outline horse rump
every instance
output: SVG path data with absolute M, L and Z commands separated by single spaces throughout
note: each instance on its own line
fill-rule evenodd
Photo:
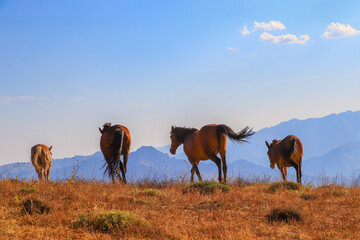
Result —
M 105 163 L 104 167 L 105 166 L 106 166 L 104 174 L 108 174 L 110 178 L 111 177 L 115 175 L 116 177 L 116 175 L 120 176 L 120 172 L 122 172 L 124 176 L 121 160 L 121 151 L 123 143 L 124 131 L 120 128 L 115 130 L 114 135 L 113 141 L 109 147 L 109 149 L 113 149 L 112 150 L 113 155 L 109 163 Z

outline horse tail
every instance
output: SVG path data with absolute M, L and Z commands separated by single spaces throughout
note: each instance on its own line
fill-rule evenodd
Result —
M 291 140 L 290 147 L 288 153 L 288 158 L 292 158 L 294 154 L 295 154 L 297 150 L 296 146 L 296 142 L 294 138 L 291 138 L 290 142 Z
M 41 151 L 42 150 L 40 146 L 36 146 L 32 152 L 31 160 L 33 165 L 34 165 L 37 169 L 38 165 L 37 159 L 40 157 Z
M 123 139 L 124 131 L 121 129 L 117 129 L 114 133 L 114 138 L 109 148 L 111 148 L 113 152 L 113 155 L 111 159 L 110 163 L 107 164 L 105 171 L 110 177 L 114 175 L 115 174 L 120 174 L 121 166 L 120 168 L 121 162 L 121 151 L 123 143 Z
M 247 139 L 248 138 L 252 136 L 255 132 L 252 131 L 252 128 L 248 127 L 248 126 L 243 129 L 239 132 L 238 133 L 234 132 L 231 128 L 226 125 L 222 124 L 221 124 L 217 126 L 217 136 L 219 147 L 220 147 L 221 134 L 224 134 L 228 136 L 230 140 L 240 143 L 248 142 Z
M 294 167 L 298 165 L 297 164 L 293 159 L 293 158 L 297 151 L 296 142 L 296 141 L 292 136 L 290 139 L 290 145 L 289 149 L 285 149 L 285 146 L 283 145 L 281 145 L 282 151 L 281 149 L 284 158 Z

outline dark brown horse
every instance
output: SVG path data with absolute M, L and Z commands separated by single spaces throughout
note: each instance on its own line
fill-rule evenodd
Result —
M 222 182 L 221 164 L 223 170 L 224 178 L 224 182 L 226 182 L 227 171 L 226 158 L 226 150 L 227 136 L 232 140 L 239 143 L 246 142 L 246 139 L 255 133 L 248 126 L 238 133 L 236 133 L 229 127 L 225 125 L 210 124 L 203 126 L 200 130 L 193 128 L 172 127 L 170 135 L 171 141 L 170 153 L 175 154 L 177 148 L 182 144 L 184 144 L 184 151 L 192 165 L 191 174 L 191 182 L 193 182 L 193 176 L 195 171 L 200 181 L 202 180 L 198 166 L 200 160 L 211 160 L 217 165 L 219 173 L 218 181 Z M 220 154 L 221 159 L 216 155 Z
M 31 149 L 31 160 L 34 167 L 38 175 L 39 181 L 41 182 L 43 178 L 44 174 L 45 182 L 49 182 L 49 176 L 51 168 L 52 160 L 52 154 L 51 152 L 52 146 L 48 147 L 42 144 L 34 145 Z
M 123 183 L 126 183 L 126 179 L 127 163 L 130 150 L 131 140 L 130 133 L 128 129 L 124 126 L 118 125 L 111 126 L 111 123 L 106 123 L 103 125 L 103 129 L 99 129 L 102 135 L 100 141 L 100 147 L 107 163 L 105 171 L 112 179 L 113 183 L 115 183 L 115 177 L 117 176 L 120 182 L 121 178 L 120 173 L 121 171 Z M 123 155 L 123 164 L 121 161 L 121 155 Z
M 282 140 L 273 140 L 270 145 L 266 140 L 265 142 L 268 149 L 267 153 L 269 157 L 270 161 L 270 166 L 273 170 L 275 168 L 275 164 L 277 165 L 282 175 L 283 180 L 286 181 L 287 179 L 287 167 L 295 167 L 297 174 L 297 182 L 301 184 L 301 179 L 302 175 L 301 170 L 302 164 L 303 150 L 303 146 L 301 142 L 295 135 L 290 135 Z

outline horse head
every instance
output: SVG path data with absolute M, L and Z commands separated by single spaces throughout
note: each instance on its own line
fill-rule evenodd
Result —
M 268 149 L 267 154 L 269 158 L 270 162 L 270 166 L 273 170 L 275 167 L 275 165 L 277 161 L 277 158 L 274 146 L 276 146 L 274 145 L 278 142 L 275 138 L 275 141 L 274 139 L 270 145 L 266 140 L 265 143 Z
M 171 142 L 170 153 L 174 155 L 175 154 L 177 149 L 182 143 L 179 139 L 178 132 L 178 128 L 174 126 L 173 125 L 171 129 L 170 136 Z

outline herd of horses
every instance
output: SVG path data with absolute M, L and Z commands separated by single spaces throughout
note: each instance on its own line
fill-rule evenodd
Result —
M 226 183 L 227 173 L 226 154 L 227 144 L 227 138 L 238 143 L 243 143 L 255 133 L 251 128 L 246 127 L 237 133 L 227 126 L 223 124 L 211 124 L 203 126 L 201 129 L 172 126 L 170 134 L 171 141 L 170 154 L 175 154 L 178 147 L 182 144 L 185 153 L 192 166 L 191 171 L 191 182 L 194 182 L 194 173 L 196 173 L 200 182 L 202 179 L 198 166 L 199 162 L 203 160 L 211 160 L 218 166 L 218 178 L 219 182 Z M 127 164 L 131 143 L 131 138 L 129 130 L 125 126 L 119 125 L 113 125 L 106 123 L 99 130 L 101 134 L 100 143 L 100 147 L 106 161 L 104 165 L 106 174 L 111 178 L 113 183 L 117 180 L 126 183 Z M 287 181 L 287 167 L 295 167 L 297 175 L 297 182 L 301 183 L 301 172 L 303 152 L 303 147 L 301 141 L 295 135 L 290 135 L 281 140 L 273 140 L 270 145 L 266 140 L 265 143 L 268 149 L 267 153 L 270 161 L 270 166 L 273 170 L 276 164 L 280 171 L 283 179 Z M 51 147 L 39 144 L 31 148 L 31 160 L 41 182 L 44 174 L 45 182 L 49 182 L 49 176 L 51 167 L 52 159 Z M 123 157 L 123 163 L 121 160 L 121 154 Z

